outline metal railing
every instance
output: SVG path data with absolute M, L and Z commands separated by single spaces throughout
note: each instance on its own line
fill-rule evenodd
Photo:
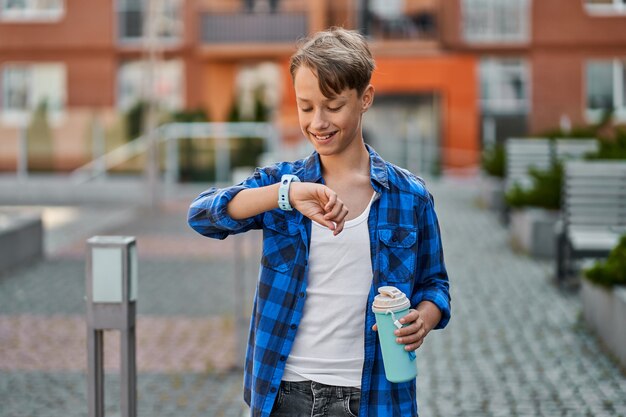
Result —
M 308 34 L 308 18 L 306 12 L 247 13 L 243 12 L 234 13 L 202 13 L 200 18 L 201 34 L 201 42 L 212 44 L 237 43 L 292 42 Z
M 155 138 L 156 142 L 165 144 L 165 166 L 164 179 L 166 184 L 176 184 L 179 179 L 179 156 L 178 141 L 182 139 L 197 139 L 214 140 L 216 154 L 215 163 L 216 181 L 229 181 L 231 173 L 231 160 L 229 140 L 245 137 L 261 138 L 264 142 L 264 150 L 271 153 L 276 151 L 278 140 L 278 134 L 276 128 L 270 123 L 243 122 L 235 123 L 206 122 L 208 123 L 171 123 L 162 125 L 148 135 L 141 136 L 107 153 L 96 158 L 73 171 L 70 176 L 73 181 L 78 184 L 86 183 L 105 176 L 112 169 L 148 151 L 151 136 Z

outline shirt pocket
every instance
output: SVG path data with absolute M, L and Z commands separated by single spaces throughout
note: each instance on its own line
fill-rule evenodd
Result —
M 415 274 L 417 243 L 417 231 L 406 228 L 392 226 L 387 228 L 379 228 L 378 235 L 380 242 L 380 275 L 385 282 L 406 282 Z
M 297 253 L 299 238 L 299 231 L 298 224 L 294 221 L 285 217 L 282 213 L 267 212 L 264 216 L 263 245 L 263 254 L 261 260 L 262 266 L 279 272 L 284 273 L 293 269 Z

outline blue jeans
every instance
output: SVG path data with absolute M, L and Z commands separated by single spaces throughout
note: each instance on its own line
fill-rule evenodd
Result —
M 270 417 L 354 417 L 358 416 L 361 392 L 359 388 L 331 386 L 310 381 L 298 382 L 290 382 L 282 381 Z

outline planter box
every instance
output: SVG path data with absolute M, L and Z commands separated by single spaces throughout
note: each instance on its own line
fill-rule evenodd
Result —
M 502 178 L 482 174 L 480 177 L 479 186 L 479 191 L 478 200 L 480 207 L 489 209 L 493 211 L 500 212 L 504 207 L 505 202 L 504 197 L 504 182 Z
M 556 241 L 555 226 L 559 218 L 559 211 L 545 209 L 533 207 L 511 210 L 509 229 L 511 245 L 516 250 L 521 251 L 535 258 L 554 258 L 556 251 Z
M 587 324 L 597 335 L 603 344 L 618 360 L 623 368 L 626 369 L 626 287 L 619 286 L 609 289 L 592 283 L 588 280 L 583 278 L 581 291 L 584 317 Z
M 0 213 L 0 273 L 10 268 L 26 262 L 41 258 L 43 254 L 43 228 L 40 216 L 12 213 Z

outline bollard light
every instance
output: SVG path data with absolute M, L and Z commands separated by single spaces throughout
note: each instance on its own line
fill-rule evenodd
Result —
M 136 417 L 136 340 L 135 331 L 138 270 L 138 265 L 135 238 L 126 236 L 96 236 L 87 240 L 86 284 L 87 336 L 88 365 L 87 376 L 88 417 L 104 417 L 104 364 L 103 330 L 120 330 L 121 376 L 120 380 L 121 398 L 121 417 Z
M 120 236 L 94 236 L 87 241 L 91 251 L 90 267 L 92 292 L 88 296 L 93 303 L 110 303 L 135 302 L 137 297 L 137 260 L 135 238 Z

